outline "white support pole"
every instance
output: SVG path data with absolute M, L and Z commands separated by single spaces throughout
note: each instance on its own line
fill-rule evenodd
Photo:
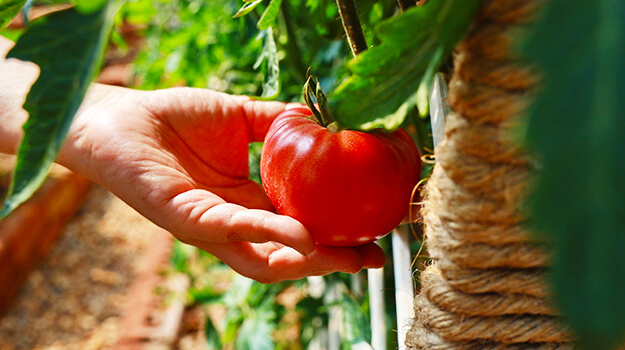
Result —
M 414 288 L 412 276 L 412 271 L 410 270 L 411 262 L 411 256 L 409 246 L 409 229 L 406 224 L 395 229 L 392 233 L 393 261 L 394 265 L 395 289 L 396 313 L 398 330 L 398 349 L 405 348 L 406 335 L 410 327 L 410 323 L 414 317 Z
M 384 286 L 384 267 L 376 269 L 368 269 L 367 271 L 370 308 L 371 328 L 372 334 L 371 343 L 373 350 L 386 350 L 387 336 L 387 331 L 385 315 Z
M 321 276 L 307 276 L 308 286 L 309 290 L 308 291 L 309 295 L 314 298 L 322 298 L 326 290 L 326 284 L 324 278 Z M 313 338 L 309 343 L 308 350 L 324 350 L 328 349 L 328 329 L 320 329 L 316 333 Z
M 343 334 L 343 309 L 339 306 L 330 306 L 328 312 L 329 321 L 328 326 L 328 343 L 327 350 L 340 350 Z M 344 291 L 339 284 L 337 284 L 330 287 L 330 289 L 324 297 L 324 301 L 327 306 L 340 300 L 341 296 Z

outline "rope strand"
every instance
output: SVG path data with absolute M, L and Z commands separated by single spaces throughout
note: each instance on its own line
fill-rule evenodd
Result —
M 416 317 L 405 342 L 409 349 L 439 350 L 509 350 L 526 349 L 557 350 L 572 349 L 571 340 L 560 324 L 557 313 L 552 309 L 544 281 L 549 261 L 548 246 L 527 233 L 523 225 L 525 219 L 521 210 L 524 195 L 531 184 L 530 171 L 536 164 L 511 137 L 511 131 L 519 122 L 519 116 L 528 105 L 528 97 L 538 81 L 535 72 L 516 57 L 514 46 L 527 24 L 534 19 L 541 0 L 484 0 L 472 28 L 464 40 L 457 46 L 454 58 L 454 71 L 449 86 L 449 102 L 453 111 L 447 117 L 444 140 L 436 148 L 436 163 L 431 176 L 423 191 L 423 217 L 426 248 L 433 261 L 421 274 L 421 290 L 415 301 Z

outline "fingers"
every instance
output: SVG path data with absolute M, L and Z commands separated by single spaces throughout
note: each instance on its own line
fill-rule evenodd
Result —
M 169 222 L 170 226 L 169 230 L 178 236 L 180 240 L 194 245 L 243 241 L 258 243 L 275 242 L 291 247 L 305 255 L 312 253 L 315 249 L 315 242 L 303 225 L 296 220 L 286 216 L 278 215 L 268 211 L 255 209 L 248 209 L 239 205 L 225 202 L 207 191 L 199 190 L 191 190 L 182 193 L 171 199 L 162 212 L 172 212 Z
M 373 242 L 354 248 L 358 250 L 360 255 L 363 256 L 363 268 L 379 268 L 384 266 L 386 262 L 386 257 L 384 252 L 382 248 Z
M 227 202 L 234 203 L 250 209 L 260 209 L 272 212 L 275 212 L 275 208 L 267 196 L 262 186 L 262 185 L 250 180 L 248 182 L 240 186 L 235 190 L 232 188 L 217 188 L 211 191 L 222 198 Z
M 294 280 L 313 275 L 324 275 L 336 272 L 355 273 L 364 268 L 376 268 L 384 265 L 385 257 L 380 247 L 373 243 L 358 247 L 351 248 L 337 247 L 317 246 L 315 251 L 306 257 L 287 247 L 280 248 L 271 244 L 251 244 L 242 242 L 220 245 L 216 250 L 214 246 L 206 249 L 230 266 L 239 273 L 263 283 L 274 283 L 286 280 Z
M 244 241 L 256 243 L 275 242 L 280 243 L 293 248 L 302 254 L 307 255 L 315 252 L 315 244 L 313 239 L 303 225 L 294 219 L 287 216 L 279 215 L 269 212 L 261 210 L 237 210 L 236 207 L 230 216 L 227 225 L 227 241 Z M 225 208 L 217 208 L 221 210 Z
M 355 273 L 364 268 L 375 268 L 382 267 L 387 259 L 383 251 L 376 243 L 369 243 L 364 245 L 355 247 L 334 247 L 317 245 L 315 252 L 308 256 L 307 263 L 310 265 L 306 275 L 318 274 L 323 275 L 338 271 L 350 273 Z M 279 259 L 283 256 L 278 254 L 274 257 L 273 265 L 277 267 L 285 262 Z
M 334 247 L 315 245 L 314 241 L 302 224 L 290 217 L 279 215 L 263 210 L 247 209 L 238 205 L 227 203 L 215 196 L 207 196 L 207 191 L 191 190 L 174 197 L 165 207 L 163 212 L 177 211 L 174 216 L 168 216 L 163 222 L 169 223 L 163 227 L 168 229 L 184 242 L 198 247 L 214 255 L 241 274 L 264 283 L 270 283 L 286 280 L 293 280 L 312 275 L 324 275 L 339 271 L 354 274 L 364 268 L 376 268 L 384 265 L 386 258 L 381 248 L 374 243 L 353 247 Z
M 275 117 L 285 110 L 287 105 L 285 103 L 272 101 L 258 101 L 249 99 L 242 104 L 247 121 L 251 137 L 251 141 L 258 142 L 263 141 Z
M 267 133 L 271 124 L 278 114 L 286 110 L 298 107 L 306 107 L 299 103 L 286 103 L 274 101 L 261 101 L 255 100 L 242 96 L 238 96 L 235 98 L 241 98 L 242 107 L 248 122 L 250 133 L 252 137 L 251 141 L 258 142 L 263 141 L 265 136 Z
M 247 96 L 232 95 L 207 89 L 187 88 L 172 88 L 164 90 L 159 90 L 155 93 L 150 106 L 159 109 L 160 113 L 176 116 L 180 115 L 180 110 L 184 110 L 190 113 L 186 117 L 191 120 L 195 116 L 212 115 L 216 121 L 215 116 L 226 117 L 245 117 L 251 141 L 256 142 L 262 141 L 275 117 L 282 112 L 291 108 L 305 106 L 298 103 L 288 103 L 276 101 L 265 101 L 255 100 Z M 165 105 L 161 102 L 164 98 L 168 98 L 169 103 Z

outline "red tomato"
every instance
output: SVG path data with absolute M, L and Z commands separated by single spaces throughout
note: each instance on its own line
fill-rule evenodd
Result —
M 308 108 L 296 108 L 281 113 L 272 124 L 265 139 L 261 156 L 261 178 L 267 195 L 279 213 L 293 217 L 305 226 L 318 244 L 336 246 L 354 246 L 373 241 L 387 234 L 398 225 L 408 212 L 412 190 L 420 178 L 421 167 L 419 154 L 413 141 L 405 131 L 400 129 L 392 133 L 381 131 L 365 132 L 344 130 L 333 133 L 307 117 L 312 114 Z

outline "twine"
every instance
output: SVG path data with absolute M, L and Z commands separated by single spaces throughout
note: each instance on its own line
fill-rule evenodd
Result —
M 441 220 L 436 220 L 433 225 L 428 226 L 427 230 L 437 230 L 438 234 L 432 235 L 428 235 L 428 243 L 431 247 L 429 251 L 431 257 L 441 259 L 447 259 L 464 268 L 470 268 L 485 269 L 501 267 L 504 268 L 533 268 L 545 266 L 548 257 L 544 254 L 544 248 L 540 245 L 533 242 L 526 242 L 496 245 L 481 243 L 474 243 L 468 240 L 460 240 L 453 238 L 445 228 L 436 224 L 441 224 Z
M 505 61 L 503 63 L 484 60 L 479 56 L 464 51 L 459 53 L 455 57 L 456 75 L 464 81 L 474 81 L 480 84 L 487 85 L 511 91 L 528 89 L 536 84 L 535 76 L 530 68 L 519 63 Z
M 486 171 L 484 179 L 480 179 L 480 169 L 474 167 L 470 160 L 466 163 L 469 169 L 458 169 L 457 173 L 451 174 L 460 180 L 469 180 L 468 178 L 460 179 L 463 173 L 488 187 L 492 183 L 497 189 L 501 187 L 502 191 L 486 192 L 481 193 L 478 188 L 472 189 L 467 188 L 478 184 L 465 183 L 465 186 L 457 183 L 439 166 L 435 166 L 430 179 L 425 187 L 425 205 L 429 205 L 433 209 L 427 209 L 425 213 L 432 210 L 443 220 L 457 223 L 472 222 L 482 226 L 498 225 L 502 227 L 516 225 L 523 221 L 523 217 L 518 209 L 518 203 L 509 200 L 519 196 L 519 191 L 525 188 L 525 182 L 519 182 L 525 175 L 519 175 L 520 170 L 504 165 L 489 166 L 481 171 Z M 510 177 L 502 177 L 506 172 L 511 173 Z M 444 140 L 436 151 L 444 147 Z M 505 188 L 506 182 L 511 187 Z M 437 187 L 432 186 L 433 182 Z
M 415 332 L 412 338 L 407 339 L 406 345 L 411 348 L 434 350 L 530 350 L 574 350 L 573 346 L 567 343 L 532 343 L 510 344 L 495 343 L 487 341 L 482 341 L 478 340 L 474 341 L 458 342 L 449 341 L 440 337 L 434 332 L 426 328 L 418 328 Z
M 544 298 L 539 298 L 524 294 L 502 293 L 493 293 L 471 294 L 465 293 L 452 287 L 442 275 L 440 270 L 436 265 L 422 272 L 421 279 L 423 286 L 420 294 L 428 300 L 444 309 L 454 313 L 470 316 L 496 316 L 520 314 L 552 315 L 556 314 Z
M 510 115 L 519 115 L 527 106 L 527 102 L 522 94 L 517 91 L 509 91 L 475 82 L 471 83 L 461 80 L 456 75 L 449 84 L 449 100 L 455 111 L 461 114 L 466 118 L 473 119 L 474 122 L 485 123 L 500 123 L 505 120 L 509 119 Z
M 560 324 L 558 315 L 552 308 L 544 280 L 548 273 L 549 255 L 544 243 L 536 241 L 524 228 L 525 220 L 521 208 L 530 180 L 530 170 L 535 164 L 513 139 L 511 131 L 518 122 L 518 116 L 527 108 L 531 91 L 537 83 L 536 74 L 519 60 L 514 50 L 518 38 L 535 18 L 541 0 L 484 0 L 472 28 L 465 39 L 458 45 L 454 54 L 454 71 L 449 84 L 449 100 L 452 110 L 446 121 L 444 139 L 435 149 L 436 163 L 431 176 L 422 193 L 425 242 L 432 262 L 421 274 L 421 290 L 415 299 L 416 316 L 407 335 L 406 346 L 412 349 L 442 350 L 479 349 L 506 350 L 527 349 L 556 350 L 573 349 L 570 337 Z
M 512 121 L 503 121 L 500 125 L 490 124 L 476 124 L 471 122 L 457 113 L 450 113 L 446 119 L 446 142 L 451 144 L 447 149 L 457 152 L 462 152 L 462 155 L 477 157 L 480 162 L 490 164 L 507 164 L 511 166 L 527 167 L 529 160 L 523 157 L 523 151 L 518 147 L 513 146 L 513 141 L 507 131 L 516 126 Z M 452 154 L 444 154 L 436 160 L 439 162 L 449 162 L 466 161 L 463 156 L 459 159 L 454 159 L 449 156 Z M 467 166 L 462 166 L 452 170 L 459 171 Z M 521 171 L 518 175 L 525 175 Z M 490 177 L 497 180 L 494 176 Z
M 556 317 L 539 315 L 519 315 L 487 317 L 483 316 L 475 317 L 462 315 L 445 310 L 433 304 L 424 297 L 417 297 L 415 304 L 419 311 L 419 318 L 423 323 L 442 337 L 449 340 L 460 342 L 464 341 L 483 340 L 507 344 L 515 343 L 536 342 L 556 342 L 560 343 L 568 341 L 568 336 L 559 328 Z
M 547 292 L 543 284 L 544 281 L 543 270 L 537 269 L 472 269 L 462 268 L 446 260 L 440 260 L 438 264 L 449 284 L 455 288 L 467 293 L 523 293 L 529 295 L 540 297 L 547 297 Z

